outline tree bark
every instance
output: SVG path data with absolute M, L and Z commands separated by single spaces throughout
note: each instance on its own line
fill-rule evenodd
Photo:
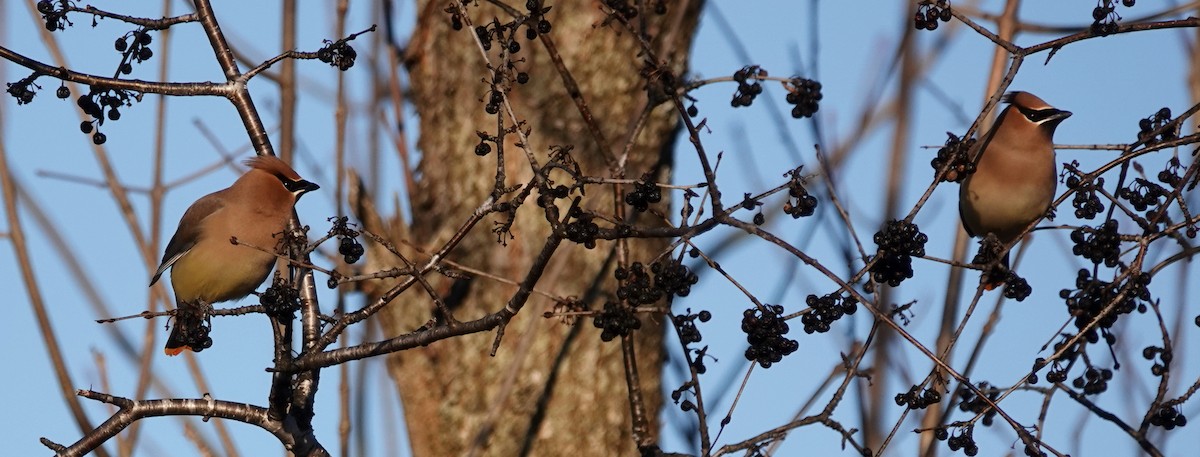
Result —
M 637 455 L 620 341 L 602 342 L 589 317 L 564 325 L 563 319 L 542 317 L 555 303 L 535 294 L 507 327 L 495 358 L 489 356 L 496 333 L 468 335 L 392 355 L 387 363 L 402 400 L 414 455 Z M 545 15 L 553 27 L 549 35 L 592 114 L 603 139 L 591 134 L 542 41 L 526 39 L 521 28 L 518 70 L 527 72 L 531 80 L 507 93 L 515 112 L 531 130 L 528 144 L 541 164 L 547 162 L 552 146 L 573 146 L 572 155 L 587 176 L 639 178 L 649 170 L 658 181 L 667 181 L 677 113 L 668 102 L 654 108 L 636 138 L 625 167 L 615 174 L 603 158 L 620 156 L 648 100 L 641 44 L 621 23 L 606 23 L 601 1 L 571 0 L 545 3 L 554 8 Z M 390 221 L 391 236 L 430 249 L 440 246 L 490 193 L 495 182 L 496 152 L 480 158 L 475 152 L 480 130 L 496 135 L 497 119 L 484 111 L 491 75 L 468 27 L 453 31 L 447 2 L 420 1 L 418 24 L 406 54 L 414 104 L 419 115 L 421 157 L 410 225 Z M 493 216 L 478 225 L 448 259 L 519 283 L 551 233 L 534 193 L 517 212 L 511 238 L 500 244 L 491 229 L 503 218 Z M 615 243 L 601 241 L 594 250 L 564 240 L 536 288 L 558 297 L 578 297 L 594 310 L 615 299 Z M 644 28 L 650 44 L 677 76 L 683 72 L 702 1 L 670 2 L 667 14 L 655 14 L 650 7 L 629 23 Z M 473 319 L 502 309 L 517 287 L 480 276 L 458 280 L 432 275 L 427 278 L 459 321 Z M 632 335 L 649 430 L 641 444 L 657 442 L 656 416 L 661 404 L 662 316 L 642 317 L 643 327 Z M 385 338 L 412 331 L 432 320 L 435 306 L 423 290 L 413 287 L 380 314 Z M 533 173 L 513 134 L 507 136 L 505 162 L 508 187 L 528 182 Z M 614 188 L 592 184 L 579 206 L 605 214 L 614 214 Z M 467 5 L 472 25 L 513 18 L 488 2 Z M 630 261 L 649 262 L 667 246 L 660 240 L 630 242 Z M 663 203 L 655 206 L 663 215 L 670 209 L 666 191 Z M 496 46 L 488 53 L 493 65 L 501 64 Z M 570 185 L 565 173 L 556 172 L 550 179 Z M 511 6 L 526 13 L 524 0 Z M 644 213 L 638 223 L 657 218 Z M 388 283 L 367 292 L 386 290 Z

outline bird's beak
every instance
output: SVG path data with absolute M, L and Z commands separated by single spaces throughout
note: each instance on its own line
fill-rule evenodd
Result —
M 300 185 L 300 190 L 305 193 L 317 190 L 320 188 L 317 184 L 305 180 L 301 180 L 298 184 Z M 1064 112 L 1068 117 L 1071 113 L 1069 112 Z
M 297 200 L 306 193 L 317 190 L 320 188 L 317 184 L 310 182 L 306 180 L 301 180 L 293 183 L 293 192 L 296 196 Z

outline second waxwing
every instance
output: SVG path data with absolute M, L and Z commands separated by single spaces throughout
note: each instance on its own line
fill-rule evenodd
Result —
M 171 269 L 171 283 L 177 303 L 175 322 L 164 349 L 167 355 L 177 355 L 186 349 L 197 352 L 211 346 L 206 309 L 214 303 L 243 298 L 253 292 L 267 278 L 276 262 L 276 256 L 240 243 L 244 243 L 268 250 L 274 249 L 291 216 L 293 207 L 301 195 L 319 188 L 316 184 L 304 180 L 282 160 L 272 156 L 258 156 L 244 162 L 250 169 L 229 187 L 202 197 L 186 210 L 174 235 L 168 243 L 160 265 L 150 281 L 152 287 L 167 269 Z M 230 241 L 235 237 L 240 242 L 237 246 Z
M 1073 113 L 1053 108 L 1038 97 L 1026 92 L 1011 92 L 1003 99 L 1009 104 L 1000 114 L 992 128 L 979 143 L 976 170 L 964 180 L 960 188 L 959 210 L 962 223 L 967 233 L 972 236 L 986 237 L 990 233 L 1007 246 L 1014 243 L 1034 221 L 1046 215 L 1054 198 L 1058 181 L 1053 136 L 1058 125 Z M 984 272 L 985 287 L 990 290 L 1003 283 L 1003 278 Z M 1005 253 L 1000 265 L 1007 271 L 1010 256 Z

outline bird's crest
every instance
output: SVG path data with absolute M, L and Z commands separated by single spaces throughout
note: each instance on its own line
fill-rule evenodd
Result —
M 1002 100 L 1005 102 L 1023 108 L 1033 110 L 1039 110 L 1053 108 L 1038 97 L 1028 92 L 1020 91 L 1015 91 L 1006 93 Z
M 262 170 L 281 178 L 285 178 L 290 181 L 298 181 L 302 178 L 292 168 L 280 159 L 274 156 L 260 155 L 246 160 L 244 164 L 254 169 Z

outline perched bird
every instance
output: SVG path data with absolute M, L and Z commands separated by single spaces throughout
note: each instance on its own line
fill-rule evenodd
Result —
M 277 246 L 276 236 L 284 231 L 292 213 L 293 206 L 302 195 L 319 188 L 316 184 L 304 180 L 288 165 L 274 156 L 258 156 L 244 162 L 250 169 L 229 187 L 200 198 L 185 211 L 173 236 L 167 246 L 160 265 L 149 282 L 152 287 L 168 268 L 172 268 L 171 281 L 177 304 L 175 323 L 165 345 L 164 353 L 174 356 L 186 349 L 198 352 L 210 346 L 212 342 L 208 335 L 207 310 L 213 303 L 239 299 L 248 295 L 268 277 L 277 258 L 269 253 L 247 246 L 231 244 L 231 239 L 269 250 Z
M 1073 113 L 1051 107 L 1041 99 L 1027 92 L 1011 92 L 1003 98 L 1009 104 L 1000 114 L 994 125 L 979 144 L 975 172 L 964 179 L 960 188 L 959 210 L 962 224 L 969 235 L 985 237 L 990 233 L 1006 245 L 1013 243 L 1031 223 L 1048 213 L 1056 191 L 1057 175 L 1053 135 L 1057 126 Z M 1004 282 L 1003 276 L 984 272 L 985 287 L 990 291 Z M 1004 274 L 1008 272 L 1009 258 L 1007 252 L 1001 261 Z

